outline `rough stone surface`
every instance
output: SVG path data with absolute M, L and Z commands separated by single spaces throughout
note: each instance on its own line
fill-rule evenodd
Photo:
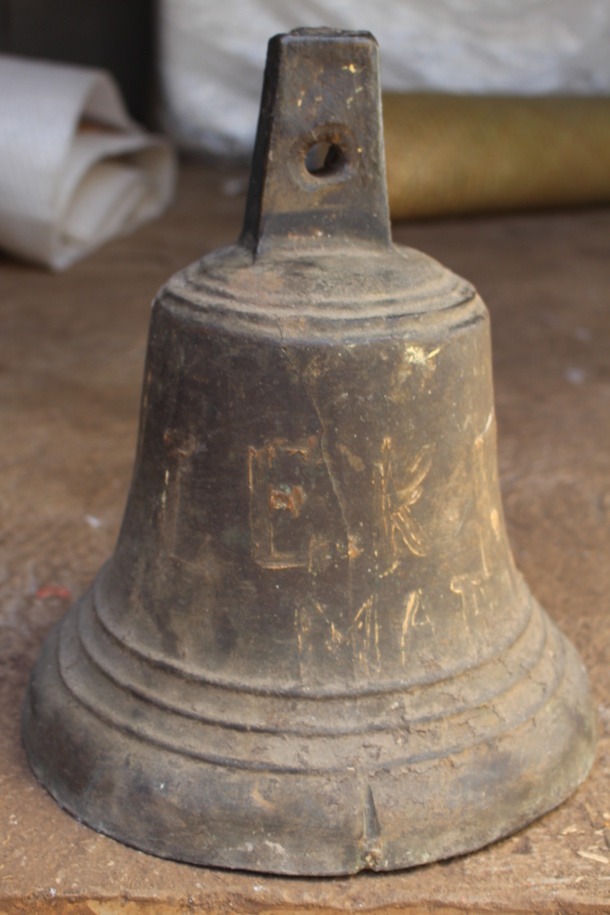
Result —
M 191 867 L 150 857 L 98 835 L 65 814 L 37 784 L 28 767 L 19 738 L 19 707 L 29 672 L 46 632 L 88 584 L 115 542 L 132 466 L 150 299 L 171 273 L 213 248 L 236 239 L 245 200 L 234 193 L 241 178 L 188 165 L 183 170 L 178 203 L 165 219 L 113 244 L 63 275 L 53 275 L 7 260 L 0 260 L 0 419 L 3 437 L 0 452 L 0 734 L 0 912 L 114 913 L 167 912 L 329 913 L 339 911 L 600 913 L 610 909 L 610 539 L 610 213 L 607 209 L 398 225 L 395 239 L 426 251 L 477 285 L 489 308 L 492 320 L 501 478 L 508 528 L 516 559 L 535 594 L 579 650 L 587 666 L 599 712 L 601 738 L 597 762 L 587 783 L 559 809 L 512 837 L 472 855 L 404 872 L 320 880 L 270 877 Z

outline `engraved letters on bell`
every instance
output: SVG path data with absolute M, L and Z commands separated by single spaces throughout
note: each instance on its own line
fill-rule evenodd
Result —
M 497 475 L 488 314 L 476 291 L 430 258 L 391 244 L 385 187 L 376 44 L 369 34 L 303 30 L 271 40 L 244 229 L 238 244 L 215 252 L 170 279 L 155 301 L 150 329 L 138 448 L 131 488 L 116 551 L 87 592 L 48 639 L 34 670 L 24 705 L 22 734 L 34 772 L 62 806 L 92 827 L 145 851 L 193 863 L 293 874 L 335 874 L 406 867 L 473 849 L 518 828 L 562 801 L 587 776 L 596 741 L 586 676 L 575 651 L 539 607 L 513 564 L 503 520 Z

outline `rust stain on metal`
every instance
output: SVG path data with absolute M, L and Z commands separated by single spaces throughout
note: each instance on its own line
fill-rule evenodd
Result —
M 269 511 L 278 510 L 288 510 L 294 517 L 298 517 L 304 498 L 303 490 L 301 486 L 286 485 L 285 489 L 271 489 L 269 500 Z

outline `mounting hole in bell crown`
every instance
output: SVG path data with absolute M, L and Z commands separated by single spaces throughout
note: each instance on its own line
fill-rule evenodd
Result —
M 322 178 L 337 174 L 342 171 L 345 165 L 345 155 L 343 150 L 339 144 L 327 141 L 320 141 L 312 144 L 307 150 L 305 157 L 305 166 L 309 174 L 313 176 Z
M 349 124 L 321 123 L 309 130 L 299 131 L 291 147 L 290 152 L 285 161 L 289 172 L 297 184 L 310 193 L 321 192 L 326 186 L 345 182 L 353 178 L 360 164 L 360 150 Z

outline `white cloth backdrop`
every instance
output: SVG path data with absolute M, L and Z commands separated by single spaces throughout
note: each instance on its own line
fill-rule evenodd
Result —
M 148 135 L 128 117 L 117 86 L 107 73 L 86 68 L 0 56 L 0 248 L 59 270 L 65 268 L 113 236 L 124 233 L 159 214 L 169 202 L 173 191 L 175 167 L 173 152 L 165 139 Z
M 297 3 L 286 0 L 162 0 L 160 22 L 161 76 L 165 126 L 183 146 L 221 153 L 244 154 L 252 148 L 268 37 L 303 25 L 369 30 L 379 39 L 383 88 L 393 90 L 427 89 L 470 93 L 610 93 L 610 0 L 301 0 Z

